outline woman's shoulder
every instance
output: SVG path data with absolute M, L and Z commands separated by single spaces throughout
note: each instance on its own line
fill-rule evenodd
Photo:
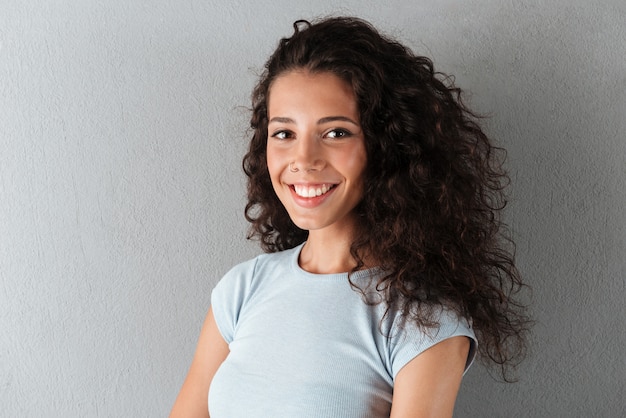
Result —
M 439 343 L 454 337 L 464 336 L 470 340 L 470 349 L 466 363 L 465 370 L 472 364 L 477 352 L 477 339 L 473 327 L 472 320 L 465 317 L 457 312 L 453 305 L 442 303 L 443 304 L 423 305 L 414 309 L 409 316 L 397 310 L 392 310 L 389 321 L 390 331 L 386 343 L 392 359 L 393 377 L 406 364 L 418 355 Z M 421 316 L 425 323 L 417 320 L 415 316 Z
M 242 310 L 247 306 L 253 306 L 255 297 L 263 294 L 272 288 L 278 278 L 285 277 L 285 274 L 280 274 L 282 269 L 289 269 L 290 257 L 298 257 L 294 249 L 276 253 L 262 254 L 256 257 L 240 263 L 231 268 L 221 279 L 213 289 L 211 293 L 211 305 L 217 326 L 227 342 L 232 340 Z
M 264 253 L 235 265 L 226 273 L 218 283 L 216 287 L 238 287 L 244 285 L 251 285 L 260 278 L 268 275 L 269 272 L 274 273 L 279 269 L 289 269 L 299 251 L 300 246 L 291 249 L 272 253 Z

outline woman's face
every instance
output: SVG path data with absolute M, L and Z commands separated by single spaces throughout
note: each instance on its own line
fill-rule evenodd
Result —
M 267 164 L 274 190 L 295 224 L 302 229 L 311 231 L 322 230 L 330 227 L 341 231 L 344 227 L 351 228 L 353 220 L 353 210 L 363 197 L 363 176 L 367 159 L 362 128 L 360 124 L 358 108 L 354 93 L 349 85 L 332 73 L 312 73 L 296 70 L 284 74 L 275 79 L 270 89 L 268 103 L 268 125 Z

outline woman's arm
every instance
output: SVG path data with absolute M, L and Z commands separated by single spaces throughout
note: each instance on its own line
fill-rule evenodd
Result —
M 452 417 L 456 399 L 467 360 L 470 347 L 470 342 L 468 338 L 463 336 L 456 336 L 443 341 L 428 349 L 413 359 L 400 370 L 395 378 L 391 413 L 390 418 L 403 418 Z
M 211 308 L 208 313 L 201 331 L 196 350 L 190 369 L 170 414 L 170 418 L 208 418 L 208 393 L 210 384 L 217 370 L 229 353 L 228 345 L 224 340 L 218 329 L 213 316 Z

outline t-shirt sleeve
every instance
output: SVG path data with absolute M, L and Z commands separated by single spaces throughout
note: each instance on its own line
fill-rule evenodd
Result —
M 250 260 L 234 267 L 220 280 L 211 293 L 211 307 L 217 327 L 225 341 L 229 344 L 233 341 L 237 326 L 240 313 L 250 291 L 251 280 L 254 272 L 255 260 Z
M 399 371 L 409 362 L 424 351 L 440 342 L 453 337 L 460 336 L 467 336 L 470 340 L 470 348 L 467 359 L 464 372 L 466 372 L 472 363 L 476 355 L 477 345 L 476 337 L 469 321 L 462 317 L 460 317 L 453 311 L 448 309 L 442 308 L 437 319 L 439 323 L 439 327 L 424 331 L 412 323 L 404 322 L 401 327 L 395 328 L 390 337 L 390 342 L 389 350 L 392 373 L 394 379 Z

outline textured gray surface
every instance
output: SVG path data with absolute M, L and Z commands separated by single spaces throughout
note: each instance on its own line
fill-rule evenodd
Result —
M 229 266 L 258 252 L 254 245 L 245 241 L 244 190 L 240 161 L 245 145 L 248 98 L 256 73 L 280 36 L 290 34 L 290 23 L 297 18 L 334 13 L 358 14 L 412 46 L 415 51 L 432 57 L 440 70 L 455 74 L 458 84 L 470 91 L 470 104 L 489 115 L 488 131 L 509 150 L 509 165 L 514 181 L 507 217 L 517 241 L 519 266 L 534 290 L 532 312 L 537 320 L 529 357 L 519 370 L 518 384 L 496 383 L 479 365 L 466 375 L 456 408 L 457 417 L 616 417 L 626 415 L 626 341 L 626 187 L 626 8 L 621 1 L 506 2 L 497 0 L 439 1 L 346 1 L 341 9 L 328 2 L 259 1 L 250 6 L 242 1 L 184 2 L 0 0 L 0 336 L 0 417 L 166 416 L 188 367 L 212 287 Z

